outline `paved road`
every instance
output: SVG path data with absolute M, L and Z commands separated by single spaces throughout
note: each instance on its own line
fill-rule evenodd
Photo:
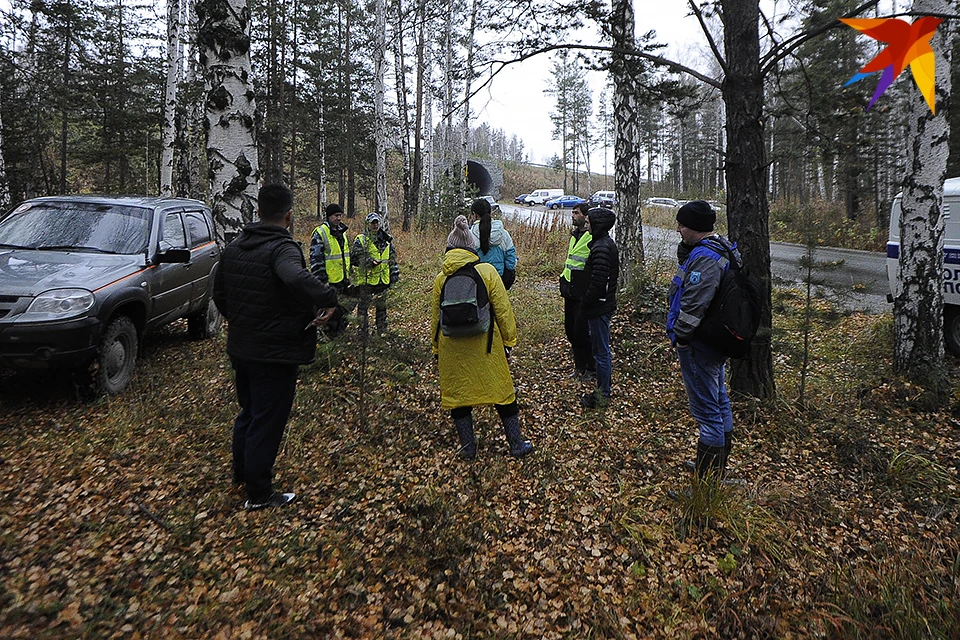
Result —
M 821 295 L 833 299 L 846 309 L 882 313 L 892 311 L 892 305 L 885 300 L 889 289 L 886 273 L 886 257 L 884 253 L 831 248 L 817 248 L 814 254 L 814 268 L 813 278 Z M 805 273 L 800 264 L 807 248 L 801 245 L 775 242 L 771 244 L 771 270 L 776 282 L 782 284 L 794 283 L 802 284 Z M 503 217 L 530 224 L 552 226 L 558 223 L 570 225 L 570 210 L 546 211 L 541 207 L 525 207 L 501 204 Z M 644 247 L 649 256 L 672 259 L 679 236 L 675 230 L 644 226 Z

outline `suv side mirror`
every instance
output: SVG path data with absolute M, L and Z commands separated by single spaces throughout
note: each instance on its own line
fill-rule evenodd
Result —
M 191 256 L 191 252 L 187 249 L 183 249 L 175 248 L 162 251 L 157 254 L 155 262 L 158 264 L 165 263 L 189 263 Z

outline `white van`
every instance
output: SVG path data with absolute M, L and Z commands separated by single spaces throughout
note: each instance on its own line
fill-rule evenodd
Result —
M 943 291 L 944 295 L 944 337 L 948 349 L 956 355 L 960 355 L 960 177 L 946 179 L 944 186 L 942 211 L 944 219 Z M 897 266 L 900 250 L 899 221 L 900 223 L 902 193 L 898 193 L 893 202 L 889 227 L 889 239 L 887 245 L 887 271 L 891 294 L 887 297 L 891 303 L 896 292 Z M 957 217 L 953 219 L 951 215 L 952 210 L 957 210 Z
M 526 199 L 526 204 L 544 204 L 548 200 L 565 195 L 563 189 L 538 189 L 529 194 Z

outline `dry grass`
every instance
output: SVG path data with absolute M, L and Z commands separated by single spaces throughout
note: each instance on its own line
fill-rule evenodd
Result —
M 678 464 L 692 453 L 696 438 L 674 356 L 654 315 L 659 302 L 625 296 L 613 323 L 614 399 L 605 412 L 581 412 L 576 400 L 585 388 L 562 375 L 569 366 L 556 291 L 557 263 L 533 263 L 534 248 L 545 242 L 562 257 L 563 237 L 517 229 L 522 264 L 512 297 L 521 330 L 513 365 L 524 429 L 538 450 L 523 462 L 509 458 L 495 411 L 476 411 L 479 460 L 470 466 L 456 459 L 455 435 L 439 403 L 435 366 L 430 355 L 429 296 L 447 232 L 396 233 L 403 278 L 391 297 L 389 336 L 365 343 L 352 332 L 319 348 L 317 363 L 302 369 L 297 399 L 276 470 L 279 485 L 301 494 L 292 508 L 251 514 L 238 509 L 243 497 L 229 486 L 229 427 L 237 409 L 223 339 L 191 343 L 181 322 L 147 338 L 133 385 L 124 395 L 87 404 L 77 401 L 66 376 L 0 375 L 0 569 L 0 635 L 6 638 L 115 637 L 544 637 L 744 638 L 817 637 L 948 638 L 960 636 L 956 411 L 933 412 L 910 406 L 911 389 L 891 375 L 889 317 L 819 311 L 814 328 L 811 401 L 803 410 L 792 405 L 798 366 L 789 347 L 800 333 L 802 301 L 787 293 L 775 301 L 775 365 L 781 398 L 770 406 L 735 404 L 738 435 L 730 469 L 749 484 L 705 495 L 694 511 L 667 498 L 665 491 L 688 483 Z

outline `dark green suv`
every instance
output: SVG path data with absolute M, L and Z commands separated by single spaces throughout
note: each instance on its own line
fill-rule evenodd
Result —
M 213 275 L 221 257 L 210 209 L 201 202 L 183 199 L 135 197 L 63 196 L 26 200 L 0 220 L 0 365 L 17 370 L 68 368 L 75 372 L 82 391 L 89 394 L 122 392 L 132 378 L 140 343 L 145 332 L 186 316 L 191 336 L 199 339 L 218 334 L 222 320 L 211 298 Z

